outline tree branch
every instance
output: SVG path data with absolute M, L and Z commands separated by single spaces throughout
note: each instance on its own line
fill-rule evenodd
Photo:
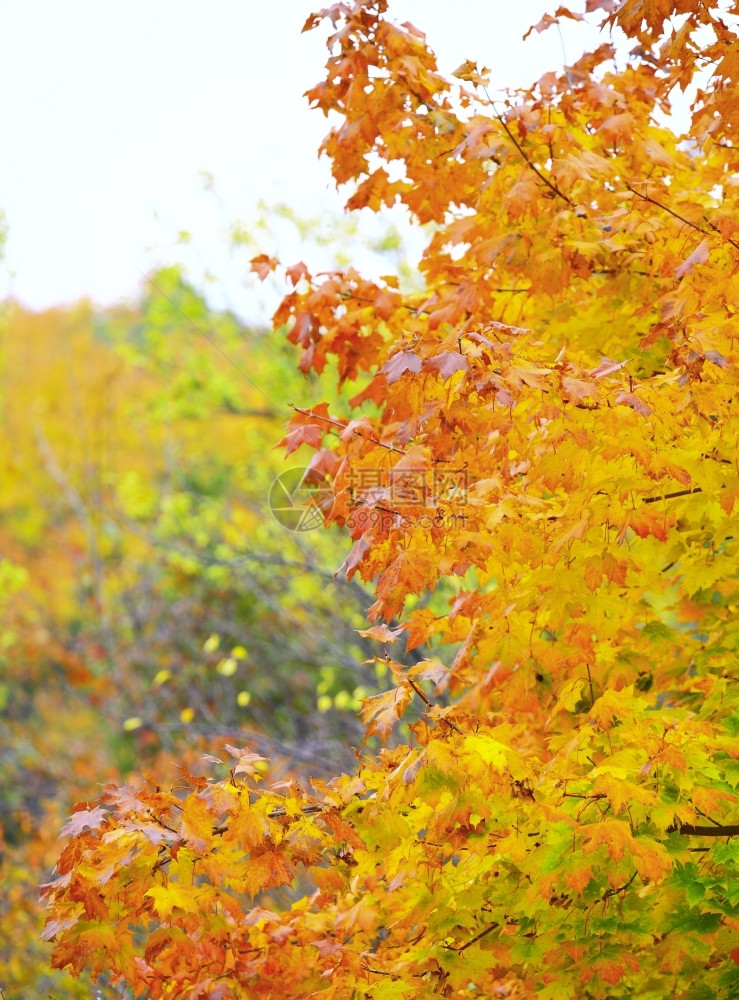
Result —
M 493 111 L 494 115 L 501 125 L 509 138 L 521 155 L 528 166 L 551 191 L 570 205 L 573 204 L 572 200 L 560 190 L 558 186 L 545 175 L 536 167 L 527 154 L 510 129 L 507 123 L 496 109 L 494 103 L 490 97 L 486 88 L 483 86 L 482 88 Z
M 625 182 L 626 188 L 634 195 L 644 200 L 665 211 L 679 221 L 706 236 L 711 235 L 706 229 L 699 225 L 682 216 L 666 205 L 658 201 L 647 194 L 642 193 L 638 191 L 627 182 Z M 727 237 L 723 237 L 718 228 L 712 224 L 708 223 L 712 230 L 736 248 L 739 249 L 739 243 Z
M 661 500 L 671 499 L 694 494 L 702 493 L 702 489 L 699 487 L 691 489 L 687 489 L 676 491 L 653 497 L 643 498 L 642 502 L 646 504 L 657 502 Z
M 669 833 L 677 832 L 682 835 L 687 836 L 718 837 L 728 837 L 739 836 L 739 824 L 707 826 L 687 824 L 669 826 L 666 832 Z
M 450 951 L 451 950 L 461 954 L 464 951 L 500 926 L 497 922 L 493 922 L 464 944 L 457 948 L 448 945 Z

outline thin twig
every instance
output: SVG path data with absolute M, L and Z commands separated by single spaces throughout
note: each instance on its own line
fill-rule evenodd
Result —
M 512 132 L 507 123 L 497 110 L 484 84 L 482 88 L 493 111 L 494 115 L 529 167 L 546 185 L 555 194 L 562 199 L 569 205 L 573 204 L 570 198 L 562 192 L 556 184 L 548 178 L 536 167 L 527 154 Z
M 644 200 L 665 211 L 679 221 L 706 236 L 710 236 L 710 234 L 706 229 L 676 212 L 671 208 L 647 194 L 638 191 L 629 183 L 625 181 L 625 186 L 631 193 Z M 727 242 L 739 250 L 739 244 L 730 238 L 722 236 L 719 229 L 710 222 L 709 226 Z
M 694 494 L 703 493 L 702 488 L 698 487 L 695 488 L 676 491 L 661 495 L 642 499 L 642 502 L 646 504 L 657 502 L 663 500 L 676 498 Z
M 636 877 L 637 871 L 634 872 L 629 880 L 621 886 L 616 888 L 610 888 L 603 894 L 602 898 L 604 901 L 611 896 L 619 894 L 629 887 Z
M 457 948 L 451 946 L 447 946 L 449 949 L 458 953 L 462 953 L 468 948 L 489 934 L 495 929 L 499 927 L 499 923 L 495 922 L 488 926 L 463 945 Z
M 428 707 L 432 707 L 432 703 L 420 687 L 417 686 L 411 678 L 406 678 L 409 684 L 414 691 L 422 700 Z

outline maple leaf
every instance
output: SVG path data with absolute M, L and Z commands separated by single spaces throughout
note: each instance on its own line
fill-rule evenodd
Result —
M 60 836 L 70 836 L 75 837 L 82 833 L 85 828 L 94 831 L 100 829 L 108 816 L 107 810 L 101 807 L 88 808 L 88 803 L 82 803 L 76 807 L 74 812 L 62 829 Z
M 523 37 L 525 41 L 533 31 L 540 33 L 546 30 L 553 25 L 559 23 L 559 19 L 562 17 L 580 21 L 585 20 L 582 14 L 572 12 L 566 8 L 560 5 L 557 9 L 554 15 L 545 14 L 536 25 L 531 26 Z
M 466 82 L 470 82 L 476 85 L 485 86 L 489 85 L 489 76 L 490 70 L 485 67 L 478 69 L 477 63 L 470 60 L 466 60 L 452 72 L 453 76 Z
M 617 719 L 632 718 L 634 714 L 644 707 L 645 703 L 641 699 L 634 697 L 633 686 L 619 690 L 607 690 L 594 702 L 589 713 L 594 722 L 604 730 L 609 730 Z
M 360 636 L 372 638 L 387 643 L 394 643 L 401 637 L 404 631 L 403 627 L 392 629 L 384 624 L 380 624 L 365 630 L 357 630 Z
M 295 869 L 284 850 L 279 847 L 261 847 L 251 854 L 244 867 L 243 877 L 246 890 L 253 898 L 263 890 L 291 884 L 295 876 Z
M 619 962 L 603 959 L 598 961 L 594 965 L 594 969 L 601 980 L 612 985 L 617 985 L 627 973 L 624 965 Z
M 288 456 L 304 444 L 314 448 L 320 448 L 323 436 L 323 428 L 316 424 L 303 424 L 288 433 L 277 445 L 285 447 Z
M 562 710 L 572 712 L 576 711 L 576 707 L 580 700 L 582 692 L 587 684 L 586 678 L 572 678 L 566 682 L 560 689 L 556 705 L 553 711 L 553 715 Z M 600 574 L 597 582 L 600 583 Z
M 256 273 L 260 280 L 264 281 L 269 275 L 279 264 L 278 260 L 266 254 L 260 254 L 251 259 L 250 264 L 251 270 Z
M 389 386 L 400 379 L 404 373 L 409 372 L 419 373 L 422 368 L 422 362 L 420 358 L 411 351 L 401 351 L 388 361 L 381 370 L 385 375 Z
M 623 528 L 630 527 L 641 539 L 651 535 L 663 542 L 667 540 L 667 529 L 664 517 L 654 512 L 654 514 L 642 511 L 633 511 L 628 515 Z M 619 542 L 622 536 L 620 533 Z
M 361 837 L 354 828 L 344 821 L 336 810 L 329 810 L 322 813 L 322 820 L 340 842 L 345 842 L 355 850 L 363 849 L 366 845 Z
M 57 936 L 75 925 L 78 921 L 78 916 L 62 919 L 48 919 L 41 934 L 41 939 L 45 941 L 53 941 Z
M 227 830 L 223 834 L 225 842 L 237 844 L 247 852 L 262 844 L 265 838 L 269 833 L 269 822 L 265 816 L 245 801 L 240 801 L 239 807 L 233 810 L 229 818 Z
M 577 405 L 597 405 L 600 394 L 596 386 L 586 381 L 569 376 L 565 376 L 562 380 L 562 387 L 566 398 Z
M 334 577 L 338 576 L 341 571 L 345 573 L 348 580 L 351 580 L 353 576 L 357 571 L 362 563 L 365 554 L 370 550 L 371 546 L 369 539 L 364 533 L 354 545 L 346 559 L 335 573 Z
M 567 886 L 582 897 L 583 892 L 593 877 L 593 872 L 591 867 L 579 868 L 567 874 L 565 880 Z
M 225 743 L 224 747 L 232 757 L 236 759 L 237 763 L 233 768 L 234 774 L 245 774 L 251 776 L 256 775 L 256 769 L 255 765 L 268 759 L 245 748 L 240 749 Z
M 377 212 L 383 205 L 391 209 L 404 190 L 406 185 L 400 181 L 390 182 L 388 173 L 382 168 L 377 168 L 366 180 L 361 183 L 347 203 L 347 209 L 356 210 L 367 208 Z
M 469 364 L 466 357 L 462 354 L 458 352 L 445 351 L 427 361 L 426 366 L 435 370 L 441 374 L 444 381 L 445 381 L 458 371 L 469 371 Z
M 471 754 L 478 757 L 487 764 L 492 765 L 497 771 L 503 771 L 508 764 L 508 748 L 489 735 L 483 733 L 466 737 L 465 742 L 465 749 Z
M 286 270 L 286 275 L 293 285 L 297 285 L 302 278 L 310 279 L 310 274 L 306 265 L 302 261 L 285 269 Z
M 675 273 L 676 277 L 681 278 L 691 273 L 697 264 L 704 263 L 708 258 L 710 253 L 711 245 L 709 240 L 705 239 L 700 242 L 696 248 L 683 263 L 676 268 Z
M 450 671 L 448 667 L 440 661 L 435 659 L 424 659 L 413 666 L 408 672 L 408 676 L 410 680 L 415 680 L 419 679 L 428 681 L 434 684 L 434 693 L 436 697 L 441 694 L 447 689 L 450 678 Z
M 614 862 L 619 862 L 628 856 L 639 874 L 644 880 L 659 881 L 670 871 L 673 863 L 671 857 L 663 846 L 646 838 L 636 838 L 631 834 L 628 823 L 612 819 L 582 826 L 581 831 L 585 838 L 583 853 L 590 854 L 603 845 Z
M 213 836 L 212 832 L 214 821 L 205 799 L 198 796 L 189 796 L 184 803 L 181 816 L 180 833 L 184 842 L 196 852 L 201 853 L 212 843 Z
M 383 743 L 386 743 L 397 721 L 403 716 L 412 696 L 412 692 L 406 684 L 383 693 L 366 698 L 362 704 L 361 714 L 366 727 L 365 740 L 374 735 L 378 735 Z
M 167 886 L 154 886 L 148 889 L 144 895 L 153 900 L 154 910 L 161 919 L 167 920 L 171 918 L 175 909 L 179 909 L 187 913 L 197 913 L 199 909 L 197 898 L 198 892 L 195 887 L 180 885 L 176 883 L 171 883 Z
M 629 406 L 646 418 L 648 418 L 653 412 L 646 403 L 633 393 L 627 392 L 619 392 L 615 398 L 615 403 Z
M 609 580 L 621 585 L 625 583 L 629 565 L 627 561 L 618 559 L 611 553 L 606 551 L 600 556 L 590 557 L 587 562 L 584 574 L 585 581 L 590 589 L 594 590 L 601 586 L 603 575 Z
M 629 363 L 628 361 L 616 362 L 603 356 L 597 368 L 593 369 L 590 374 L 596 379 L 600 378 L 619 370 Z

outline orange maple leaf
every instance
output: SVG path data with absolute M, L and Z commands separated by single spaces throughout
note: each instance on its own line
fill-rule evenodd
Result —
M 378 735 L 383 743 L 387 741 L 397 721 L 403 716 L 412 696 L 412 691 L 408 685 L 402 685 L 383 693 L 366 698 L 363 702 L 361 713 L 366 727 L 365 740 L 374 735 Z

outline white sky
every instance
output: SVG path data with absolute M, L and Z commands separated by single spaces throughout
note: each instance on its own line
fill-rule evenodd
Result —
M 255 219 L 257 201 L 284 202 L 306 216 L 338 210 L 341 202 L 334 190 L 326 162 L 319 162 L 315 151 L 328 126 L 321 112 L 309 110 L 303 92 L 323 77 L 326 29 L 300 34 L 305 18 L 328 0 L 80 0 L 13 0 L 0 5 L 0 32 L 5 45 L 0 68 L 0 130 L 6 150 L 0 160 L 0 204 L 10 229 L 4 264 L 0 265 L 0 297 L 9 293 L 35 309 L 88 296 L 103 305 L 134 293 L 141 280 L 140 270 L 188 254 L 205 269 L 224 274 L 224 233 L 238 219 Z M 598 41 L 594 32 L 567 21 L 561 38 L 556 28 L 521 42 L 523 32 L 554 4 L 539 0 L 390 0 L 390 14 L 423 30 L 447 73 L 469 57 L 492 68 L 492 89 L 528 83 L 563 63 L 563 41 L 569 62 Z M 269 249 L 288 262 L 307 256 L 295 232 L 288 228 Z M 239 311 L 258 314 L 260 292 L 241 291 Z M 188 250 L 173 246 L 178 230 L 191 230 L 195 236 Z M 201 170 L 214 176 L 217 195 L 205 193 Z

